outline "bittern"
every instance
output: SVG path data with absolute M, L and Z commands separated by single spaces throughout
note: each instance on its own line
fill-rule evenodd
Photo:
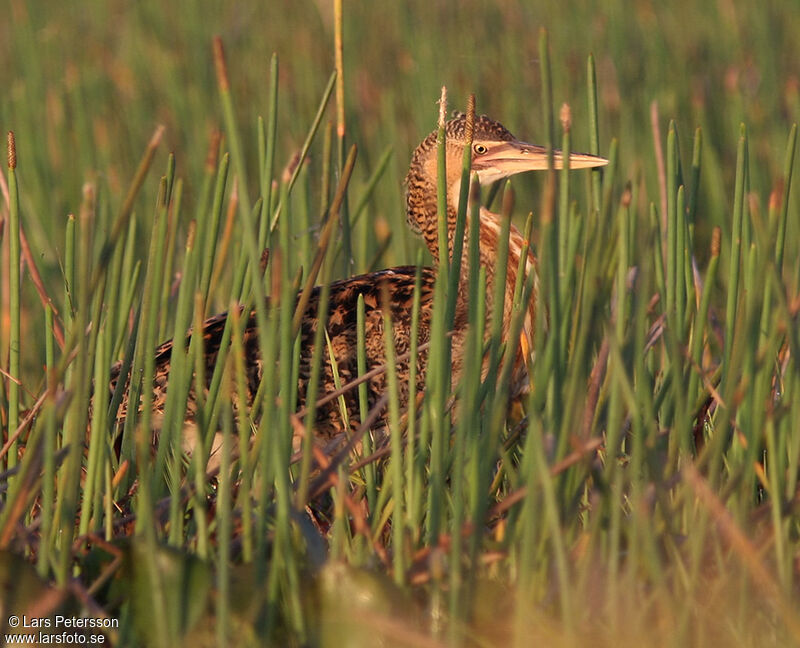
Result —
M 329 316 L 325 325 L 332 352 L 324 351 L 319 395 L 335 391 L 335 372 L 342 386 L 357 377 L 357 302 L 361 294 L 365 305 L 366 361 L 368 371 L 385 363 L 385 351 L 382 291 L 388 289 L 401 405 L 405 405 L 413 388 L 408 384 L 409 362 L 416 362 L 417 385 L 413 389 L 414 393 L 424 385 L 428 351 L 422 350 L 416 358 L 402 359 L 411 347 L 411 322 L 417 269 L 413 266 L 402 266 L 332 282 L 330 286 Z M 471 171 L 483 185 L 526 171 L 547 169 L 547 149 L 518 140 L 505 127 L 483 115 L 473 119 Z M 437 219 L 437 132 L 432 133 L 415 149 L 406 179 L 407 221 L 412 230 L 422 236 L 435 261 L 440 256 Z M 449 252 L 452 256 L 464 154 L 467 138 L 467 117 L 460 113 L 446 123 L 447 215 Z M 321 288 L 317 287 L 307 305 L 300 328 L 301 344 L 298 395 L 298 406 L 303 407 L 308 387 Z M 493 295 L 501 217 L 482 206 L 479 211 L 479 258 L 486 271 L 488 297 Z M 464 254 L 452 339 L 452 383 L 457 384 L 461 371 L 467 324 L 467 278 L 469 270 Z M 524 247 L 523 234 L 511 223 L 502 331 L 508 333 L 517 270 Z M 255 313 L 251 313 L 244 333 L 249 399 L 255 396 L 262 374 Z M 418 344 L 429 342 L 436 269 L 428 267 L 421 270 L 420 314 L 418 328 Z M 343 416 L 336 399 L 318 408 L 314 430 L 320 442 L 336 437 L 344 430 Z M 226 317 L 225 313 L 206 321 L 203 332 L 208 377 L 216 361 Z M 157 349 L 154 408 L 164 408 L 172 342 L 167 342 Z M 387 389 L 386 372 L 378 372 L 368 381 L 368 400 L 371 407 Z M 569 166 L 574 169 L 604 166 L 608 160 L 593 155 L 569 153 Z M 344 393 L 350 426 L 357 424 L 359 416 L 357 389 Z M 532 349 L 535 300 L 530 300 L 523 333 Z M 196 409 L 194 392 L 189 393 L 186 420 L 191 423 Z M 560 169 L 565 155 L 557 150 L 553 152 L 553 166 Z M 536 272 L 536 259 L 528 251 L 527 272 Z M 117 420 L 124 419 L 128 406 L 126 397 L 119 408 Z M 118 365 L 111 386 L 120 378 Z M 524 372 L 525 363 L 520 363 L 519 371 Z M 336 361 L 336 372 L 330 361 Z

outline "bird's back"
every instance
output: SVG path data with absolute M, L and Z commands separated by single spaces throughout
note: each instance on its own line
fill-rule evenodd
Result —
M 408 382 L 410 362 L 416 362 L 418 389 L 424 384 L 427 352 L 424 348 L 415 358 L 407 357 L 411 348 L 412 314 L 417 267 L 402 266 L 333 282 L 330 287 L 326 332 L 320 354 L 321 367 L 317 398 L 321 398 L 358 377 L 357 313 L 359 296 L 364 295 L 366 371 L 381 367 L 385 361 L 385 344 L 382 291 L 385 284 L 393 329 L 392 335 L 401 403 L 406 403 L 411 390 Z M 297 410 L 304 411 L 309 407 L 306 399 L 310 382 L 322 288 L 318 286 L 313 289 L 300 323 L 300 352 L 298 378 Z M 346 410 L 346 421 L 339 398 L 331 399 L 318 407 L 315 416 L 315 435 L 320 441 L 334 438 L 349 428 L 354 429 L 360 422 L 358 389 L 352 388 L 342 394 Z M 248 405 L 252 403 L 265 370 L 278 371 L 275 361 L 262 363 L 255 311 L 249 314 L 243 334 Z M 170 377 L 170 364 L 175 340 L 171 340 L 157 347 L 153 392 L 153 428 L 160 429 Z M 217 361 L 228 314 L 222 313 L 207 320 L 203 326 L 204 382 L 207 389 Z M 420 315 L 417 331 L 418 344 L 424 345 L 430 338 L 430 318 L 435 276 L 434 269 L 421 268 Z M 386 373 L 380 371 L 367 381 L 368 404 L 371 408 L 386 390 Z M 195 420 L 197 407 L 195 378 L 189 391 L 184 419 L 187 423 Z M 124 423 L 128 411 L 129 384 L 126 384 L 116 418 L 118 424 Z M 110 389 L 112 394 L 120 378 L 121 362 L 111 369 Z M 187 334 L 183 344 L 188 345 L 191 334 Z

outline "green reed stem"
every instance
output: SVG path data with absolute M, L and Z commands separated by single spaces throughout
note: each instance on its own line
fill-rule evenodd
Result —
M 357 370 L 359 376 L 364 375 L 367 371 L 366 330 L 366 321 L 365 304 L 363 294 L 359 294 L 357 304 L 356 340 Z M 370 462 L 363 469 L 367 500 L 370 513 L 374 515 L 377 494 L 376 483 L 376 467 L 374 462 Z M 359 421 L 363 422 L 367 418 L 369 409 L 367 381 L 359 383 L 358 388 Z M 373 451 L 372 435 L 368 433 L 363 436 L 363 456 L 370 456 Z M 411 457 L 407 457 L 407 466 L 411 466 Z M 410 474 L 406 479 L 410 489 Z M 409 437 L 408 442 L 413 444 L 413 440 Z M 309 403 L 314 402 L 309 399 Z
M 95 519 L 91 531 L 99 528 L 100 517 L 102 513 L 99 496 L 104 467 L 103 452 L 108 446 L 106 432 L 108 428 L 106 419 L 107 413 L 106 409 L 101 406 L 93 408 L 91 424 L 91 433 L 89 443 L 89 453 L 84 484 L 78 533 L 82 536 L 89 532 L 92 515 Z M 106 385 L 108 372 L 110 347 L 110 333 L 105 325 L 100 331 L 97 340 L 94 373 L 94 385 Z
M 732 355 L 738 300 L 742 233 L 747 159 L 746 155 L 747 135 L 744 125 L 742 125 L 737 150 L 736 174 L 733 210 L 733 218 L 731 238 L 726 309 L 723 367 L 723 386 L 727 385 Z
M 62 319 L 66 330 L 70 329 L 75 306 L 74 301 L 75 271 L 75 246 L 76 242 L 75 223 L 75 218 L 73 214 L 69 214 L 65 229 L 65 249 L 64 272 L 64 308 L 62 314 Z
M 587 85 L 589 128 L 589 152 L 594 155 L 600 155 L 599 126 L 597 92 L 597 82 L 594 56 L 590 54 L 587 61 Z M 594 169 L 591 174 L 591 184 L 592 188 L 591 197 L 591 209 L 594 214 L 599 214 L 601 207 L 602 171 Z
M 133 217 L 129 222 L 124 242 L 117 249 L 120 256 L 120 263 L 112 265 L 112 273 L 110 277 L 110 286 L 115 286 L 120 294 L 116 302 L 116 312 L 109 309 L 109 315 L 114 315 L 114 329 L 116 336 L 114 341 L 112 357 L 118 357 L 128 331 L 129 318 L 136 292 L 136 288 L 141 270 L 141 261 L 135 259 L 137 243 L 136 234 L 136 222 Z
M 77 259 L 76 270 L 76 294 L 77 312 L 69 338 L 77 338 L 76 355 L 72 377 L 76 393 L 70 404 L 64 432 L 64 443 L 70 450 L 61 473 L 57 494 L 56 511 L 59 527 L 60 550 L 55 570 L 57 583 L 67 583 L 72 556 L 71 543 L 75 530 L 75 513 L 77 506 L 83 443 L 85 437 L 88 403 L 89 378 L 93 352 L 95 347 L 84 333 L 90 320 L 91 294 L 89 289 L 91 273 L 89 254 L 80 254 Z M 94 223 L 95 197 L 93 186 L 85 184 L 78 226 L 79 250 L 90 250 Z M 98 327 L 94 326 L 90 337 L 94 339 Z M 75 329 L 80 330 L 80 335 L 75 334 Z M 101 295 L 96 297 L 99 304 Z
M 485 385 L 493 386 L 498 375 L 500 354 L 502 346 L 502 329 L 506 295 L 506 283 L 509 253 L 509 239 L 514 201 L 514 195 L 510 181 L 506 181 L 503 189 L 500 232 L 498 237 L 497 262 L 495 269 L 492 299 L 492 310 L 489 323 L 490 339 L 488 369 Z
M 342 0 L 334 0 L 334 53 L 336 77 L 336 103 L 338 168 L 343 169 L 345 162 L 346 140 L 345 101 L 344 84 L 343 41 L 343 21 Z M 345 277 L 352 272 L 353 252 L 351 226 L 348 203 L 346 196 L 339 213 L 342 233 L 342 242 L 344 269 Z
M 447 187 L 446 134 L 447 90 L 443 86 L 439 103 L 439 116 L 437 134 L 437 207 L 438 239 L 438 273 L 443 286 L 447 286 L 448 282 L 450 263 L 450 249 L 448 231 Z
M 687 257 L 687 230 L 685 218 L 685 192 L 684 185 L 678 186 L 675 208 L 675 267 L 672 279 L 675 283 L 673 288 L 675 303 L 675 334 L 680 341 L 684 336 L 683 329 L 684 325 L 685 313 L 687 306 L 687 297 L 686 284 L 684 280 L 684 270 L 687 264 L 691 265 L 691 261 Z
M 223 45 L 220 37 L 215 37 L 213 41 L 214 58 L 219 94 L 222 105 L 223 120 L 225 125 L 225 130 L 233 161 L 234 172 L 239 180 L 239 210 L 243 218 L 251 213 L 251 205 L 248 193 L 248 186 L 245 161 L 241 143 L 241 139 L 236 119 Z
M 486 494 L 486 486 L 491 481 L 494 465 L 486 447 L 490 438 L 484 424 L 485 416 L 481 416 L 468 437 L 471 466 L 469 496 L 469 513 L 471 521 L 483 520 L 488 502 Z M 474 335 L 470 341 L 472 346 L 467 345 L 468 361 L 473 362 L 472 367 L 478 367 L 478 372 L 482 373 L 484 358 L 484 345 L 486 321 L 486 268 L 481 266 L 476 273 L 477 288 L 475 292 L 475 310 L 470 315 L 470 330 L 474 329 Z M 481 535 L 473 532 L 470 538 L 469 554 L 471 563 L 475 564 L 480 547 Z M 481 407 L 480 390 L 474 397 L 468 390 L 465 395 L 465 411 L 474 411 Z M 473 570 L 469 578 L 470 586 L 474 585 L 476 574 Z M 476 385 L 480 389 L 480 382 Z
M 219 486 L 217 493 L 216 512 L 217 523 L 216 534 L 218 548 L 216 564 L 217 602 L 215 619 L 217 640 L 219 646 L 229 645 L 230 637 L 231 570 L 230 568 L 232 523 L 231 514 L 233 503 L 231 492 L 232 487 L 231 462 L 233 439 L 233 416 L 230 402 L 226 399 L 222 414 L 222 441 Z M 230 386 L 226 379 L 223 389 L 226 394 L 231 393 Z
M 400 424 L 399 383 L 397 373 L 393 323 L 391 317 L 391 296 L 387 285 L 383 284 L 381 298 L 382 305 L 387 386 L 389 398 L 389 421 L 391 452 L 391 472 L 393 505 L 392 520 L 393 572 L 395 584 L 402 585 L 405 581 L 405 553 L 404 549 L 405 519 L 404 484 L 402 442 Z
M 700 189 L 701 164 L 703 139 L 701 130 L 698 126 L 695 131 L 693 142 L 691 170 L 691 180 L 688 207 L 687 222 L 692 225 L 696 222 L 697 207 Z
M 280 389 L 281 397 L 276 414 L 278 428 L 272 433 L 276 512 L 275 526 L 276 532 L 273 546 L 272 565 L 268 585 L 268 605 L 276 605 L 281 579 L 291 582 L 296 578 L 297 566 L 292 548 L 291 535 L 291 488 L 285 468 L 290 458 L 292 430 L 290 419 L 293 410 L 292 406 L 297 385 L 292 383 L 294 356 L 294 333 L 292 323 L 293 312 L 289 306 L 294 303 L 294 289 L 288 261 L 290 246 L 289 223 L 290 218 L 288 197 L 289 183 L 282 183 L 280 203 L 284 206 L 285 217 L 279 229 L 279 248 L 278 252 L 281 282 L 279 295 L 278 336 L 280 344 L 278 385 Z M 297 606 L 293 603 L 295 594 L 289 587 L 290 618 L 296 629 L 301 631 L 302 627 Z
M 691 357 L 694 367 L 689 376 L 688 401 L 693 402 L 697 398 L 699 383 L 702 371 L 702 352 L 710 304 L 719 263 L 721 230 L 715 227 L 712 235 L 711 250 L 711 255 L 704 282 L 704 286 L 699 309 L 696 314 L 691 341 Z
M 559 505 L 556 495 L 555 483 L 550 473 L 545 450 L 541 420 L 534 416 L 529 427 L 532 442 L 528 444 L 526 450 L 532 450 L 533 456 L 529 463 L 538 475 L 538 480 L 541 487 L 545 511 L 545 522 L 548 528 L 548 533 L 555 560 L 555 571 L 559 584 L 558 588 L 560 615 L 565 627 L 567 636 L 571 635 L 573 630 L 574 616 L 571 581 L 571 573 L 568 563 L 567 549 L 565 545 L 565 537 L 559 512 Z M 536 482 L 528 481 L 530 485 Z
M 483 314 L 482 304 L 486 286 L 479 288 L 481 272 L 479 261 L 480 184 L 476 175 L 470 186 L 470 223 L 468 255 L 468 293 L 470 297 L 468 304 L 469 327 L 463 349 L 463 374 L 459 387 L 459 418 L 456 425 L 452 454 L 453 466 L 451 475 L 453 510 L 451 526 L 450 577 L 450 615 L 453 621 L 463 620 L 465 613 L 466 593 L 462 591 L 464 578 L 462 564 L 463 540 L 461 530 L 464 524 L 467 499 L 465 492 L 469 483 L 467 469 L 468 437 L 477 435 L 480 430 L 480 404 L 479 400 L 483 359 L 483 334 L 485 323 L 478 316 Z M 456 640 L 458 628 L 454 622 L 451 626 L 451 637 Z M 470 512 L 476 510 L 471 506 Z
M 330 275 L 332 271 L 333 258 L 326 240 L 322 268 L 322 285 L 317 306 L 316 320 L 309 378 L 306 388 L 305 400 L 306 404 L 305 427 L 305 434 L 302 445 L 302 453 L 296 498 L 296 508 L 301 509 L 307 504 L 309 481 L 311 471 L 316 422 L 317 402 L 322 371 L 325 345 L 330 297 Z M 366 417 L 366 383 L 362 383 L 359 387 L 364 389 L 364 411 L 361 416 L 362 422 Z M 329 222 L 335 222 L 334 211 Z M 363 304 L 363 296 L 359 294 L 359 302 Z M 358 356 L 365 366 L 365 357 Z M 335 365 L 335 358 L 328 359 Z
M 413 359 L 418 357 L 422 283 L 422 251 L 419 249 L 416 260 L 415 282 L 411 314 L 409 376 L 407 414 L 406 464 L 408 473 L 406 480 L 408 491 L 406 499 L 409 516 L 409 527 L 416 530 L 415 537 L 419 534 L 422 528 L 422 521 L 424 496 L 422 483 L 424 478 L 425 467 L 424 456 L 427 450 L 425 441 L 421 434 L 417 441 L 418 413 L 417 395 L 419 390 L 417 364 Z
M 232 335 L 232 350 L 236 391 L 237 416 L 235 421 L 238 428 L 238 458 L 241 478 L 237 486 L 239 497 L 242 529 L 241 534 L 242 558 L 245 563 L 250 563 L 253 558 L 253 512 L 251 492 L 251 460 L 250 455 L 251 423 L 244 406 L 248 401 L 247 370 L 245 365 L 246 353 L 240 330 L 239 313 L 236 304 L 232 303 L 229 310 L 233 318 Z M 232 449 L 225 446 L 230 440 L 223 436 L 221 475 L 226 478 L 227 488 L 231 487 L 230 465 Z M 223 417 L 227 414 L 223 410 Z
M 561 107 L 562 140 L 561 144 L 563 153 L 562 167 L 559 177 L 559 194 L 557 227 L 558 255 L 559 264 L 558 268 L 561 291 L 559 297 L 560 303 L 564 303 L 564 293 L 567 283 L 567 272 L 571 217 L 569 204 L 570 176 L 570 166 L 569 153 L 571 149 L 571 120 L 569 106 L 565 104 Z M 562 335 L 561 344 L 563 349 L 564 339 Z
M 678 321 L 677 314 L 677 296 L 678 252 L 679 239 L 678 226 L 678 218 L 676 208 L 676 200 L 678 188 L 677 177 L 678 158 L 677 143 L 677 135 L 674 122 L 670 121 L 667 140 L 667 233 L 666 311 L 668 318 L 677 334 L 677 328 L 674 323 Z
M 48 400 L 45 411 L 44 420 L 45 431 L 42 449 L 43 459 L 42 490 L 42 501 L 40 537 L 37 560 L 37 571 L 42 578 L 49 576 L 51 554 L 53 549 L 52 536 L 54 525 L 55 477 L 55 456 L 57 437 L 56 416 L 55 407 L 56 385 L 54 379 L 55 356 L 52 330 L 53 320 L 53 309 L 48 305 L 45 309 L 45 360 L 47 375 L 47 386 Z
M 226 152 L 221 158 L 217 173 L 211 211 L 202 220 L 198 221 L 198 244 L 203 251 L 200 263 L 199 291 L 207 301 L 208 296 L 221 217 L 229 167 L 229 156 Z
M 164 261 L 163 275 L 159 311 L 168 314 L 174 276 L 175 248 L 180 211 L 183 193 L 183 183 L 181 179 L 175 181 L 171 176 L 167 175 L 169 185 L 173 187 L 169 195 L 170 206 L 167 212 L 167 238 L 165 244 L 166 257 Z M 167 317 L 160 318 L 158 339 L 164 339 L 167 331 Z M 174 174 L 174 168 L 169 172 Z
M 629 205 L 630 195 L 628 191 L 628 198 L 622 200 L 618 211 L 617 246 L 616 300 L 614 337 L 608 342 L 619 352 L 609 361 L 609 375 L 610 389 L 606 435 L 606 454 L 604 470 L 608 483 L 612 483 L 615 478 L 614 474 L 618 467 L 618 456 L 620 442 L 623 432 L 623 398 L 621 381 L 616 377 L 625 371 L 622 352 L 625 342 L 625 333 L 628 322 L 627 271 L 629 266 L 628 251 L 629 247 L 628 234 Z M 617 508 L 612 500 L 609 504 L 612 511 Z
M 446 445 L 449 432 L 449 418 L 446 411 L 446 403 L 450 388 L 450 341 L 447 335 L 447 310 L 450 263 L 447 202 L 446 159 L 446 127 L 447 91 L 443 86 L 439 106 L 439 117 L 437 135 L 437 207 L 438 229 L 438 255 L 437 274 L 431 323 L 431 339 L 435 340 L 434 347 L 428 355 L 426 383 L 427 392 L 426 411 L 431 436 L 430 467 L 431 476 L 428 492 L 428 515 L 427 542 L 432 545 L 438 542 L 439 533 L 444 522 L 445 510 L 445 469 Z
M 158 444 L 155 473 L 160 474 L 166 457 L 168 465 L 168 483 L 171 494 L 170 505 L 170 543 L 178 547 L 182 541 L 183 518 L 181 485 L 182 447 L 182 439 L 176 438 L 178 433 L 183 433 L 184 418 L 192 377 L 191 366 L 191 349 L 187 354 L 186 332 L 192 321 L 192 311 L 197 264 L 197 254 L 195 246 L 196 222 L 191 221 L 185 246 L 181 283 L 178 294 L 178 300 L 173 331 L 173 345 L 170 351 L 169 368 L 170 389 L 167 390 L 162 431 Z M 194 452 L 199 456 L 203 455 L 201 448 L 197 447 Z M 195 433 L 200 438 L 199 429 Z M 197 336 L 192 335 L 192 339 L 196 340 Z
M 19 191 L 16 173 L 17 159 L 16 145 L 13 132 L 8 132 L 8 182 L 9 198 L 8 239 L 9 243 L 8 252 L 9 273 L 8 277 L 9 317 L 9 351 L 8 372 L 9 376 L 7 393 L 8 403 L 8 433 L 16 432 L 19 424 L 21 365 L 21 309 L 20 296 L 21 282 L 20 271 L 21 265 Z M 6 456 L 6 465 L 10 468 L 17 464 L 18 444 L 15 440 Z
M 210 556 L 210 533 L 206 508 L 206 470 L 207 456 L 202 446 L 199 442 L 192 455 L 192 470 L 189 477 L 193 477 L 192 507 L 193 517 L 196 529 L 196 551 L 199 558 L 206 561 Z M 204 296 L 196 291 L 193 302 L 193 327 L 189 350 L 189 355 L 194 365 L 194 374 L 195 388 L 194 393 L 196 414 L 197 438 L 201 439 L 207 420 L 205 413 L 205 401 L 203 388 L 206 383 L 205 372 L 205 360 L 202 339 L 203 313 Z
M 321 162 L 322 166 L 321 173 L 320 202 L 319 213 L 327 213 L 330 207 L 331 191 L 331 185 L 333 176 L 332 165 L 333 131 L 333 123 L 329 120 L 326 124 L 323 135 Z
M 140 375 L 136 368 L 142 367 L 142 403 L 141 430 L 147 432 L 138 434 L 138 454 L 139 470 L 142 471 L 149 463 L 149 450 L 152 441 L 150 432 L 153 428 L 153 385 L 156 368 L 156 358 L 153 350 L 157 344 L 160 286 L 163 275 L 167 226 L 168 198 L 167 192 L 169 184 L 169 179 L 165 176 L 161 179 L 152 228 L 150 253 L 144 281 L 141 313 L 143 323 L 137 343 L 137 353 L 140 363 L 134 362 L 133 376 Z M 159 482 L 161 477 L 160 472 L 153 475 L 152 492 L 156 497 L 160 494 Z
M 779 276 L 782 274 L 785 246 L 787 221 L 789 206 L 789 200 L 797 139 L 797 124 L 793 124 L 791 128 L 787 143 L 785 157 L 783 176 L 783 191 L 781 196 L 781 200 L 779 222 L 775 245 L 775 266 Z
M 263 199 L 259 221 L 258 237 L 259 249 L 268 248 L 270 231 L 269 224 L 269 218 L 272 202 L 272 180 L 274 176 L 275 157 L 277 136 L 278 92 L 278 55 L 273 52 L 270 62 L 270 79 L 268 105 L 269 109 L 266 132 L 266 150 L 263 165 L 264 171 L 261 178 L 261 195 Z

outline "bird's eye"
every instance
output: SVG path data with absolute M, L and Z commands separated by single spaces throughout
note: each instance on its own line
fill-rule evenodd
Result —
M 488 150 L 486 146 L 482 144 L 475 144 L 473 148 L 476 154 L 479 155 L 485 154 Z

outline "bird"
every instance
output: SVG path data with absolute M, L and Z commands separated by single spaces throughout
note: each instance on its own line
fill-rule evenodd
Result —
M 328 316 L 325 326 L 331 351 L 323 350 L 319 395 L 334 392 L 337 374 L 340 386 L 358 377 L 357 348 L 357 312 L 359 296 L 364 298 L 367 371 L 385 365 L 384 307 L 388 304 L 393 329 L 400 404 L 406 406 L 411 395 L 424 388 L 427 363 L 426 343 L 430 341 L 434 295 L 437 271 L 434 267 L 399 266 L 330 282 Z M 471 138 L 471 172 L 483 186 L 522 172 L 548 169 L 548 149 L 519 140 L 500 123 L 484 115 L 455 114 L 445 125 L 448 253 L 452 255 L 461 185 L 464 150 Z M 408 227 L 422 238 L 435 262 L 439 261 L 437 198 L 437 128 L 414 149 L 406 179 L 406 216 Z M 350 389 L 343 394 L 348 417 L 344 417 L 336 398 L 317 408 L 313 429 L 317 441 L 323 443 L 340 437 L 359 424 L 358 389 Z M 297 405 L 303 410 L 309 386 L 321 288 L 315 287 L 301 317 Z M 503 216 L 479 206 L 479 262 L 486 270 L 487 315 L 491 308 L 498 244 Z M 527 253 L 526 272 L 536 272 L 536 260 L 519 229 L 511 223 L 502 331 L 507 336 L 511 317 L 511 306 L 521 254 Z M 469 298 L 466 279 L 469 271 L 464 253 L 452 333 L 452 384 L 456 385 L 462 371 Z M 264 363 L 260 357 L 256 313 L 250 312 L 244 328 L 243 339 L 249 401 L 253 399 L 260 385 Z M 167 341 L 156 349 L 153 409 L 163 414 L 169 380 L 169 365 L 174 341 Z M 228 313 L 222 313 L 205 321 L 202 332 L 207 380 L 216 362 Z M 572 169 L 601 167 L 609 161 L 597 155 L 552 151 L 552 168 L 560 168 L 567 156 Z M 387 390 L 387 373 L 378 371 L 367 383 L 368 401 L 371 408 Z M 418 274 L 420 286 L 417 343 L 423 348 L 414 359 L 407 356 L 412 346 L 412 310 Z M 527 306 L 523 335 L 532 349 L 535 308 L 535 295 Z M 197 410 L 193 384 L 188 397 L 184 427 L 191 426 Z M 129 406 L 126 388 L 115 417 L 117 425 L 124 422 Z M 131 377 L 122 375 L 120 362 L 111 368 L 111 392 L 122 378 L 128 382 Z M 416 363 L 416 386 L 409 385 L 410 362 Z M 195 442 L 184 442 L 184 450 L 190 452 Z M 520 363 L 517 373 L 525 372 L 525 363 Z

